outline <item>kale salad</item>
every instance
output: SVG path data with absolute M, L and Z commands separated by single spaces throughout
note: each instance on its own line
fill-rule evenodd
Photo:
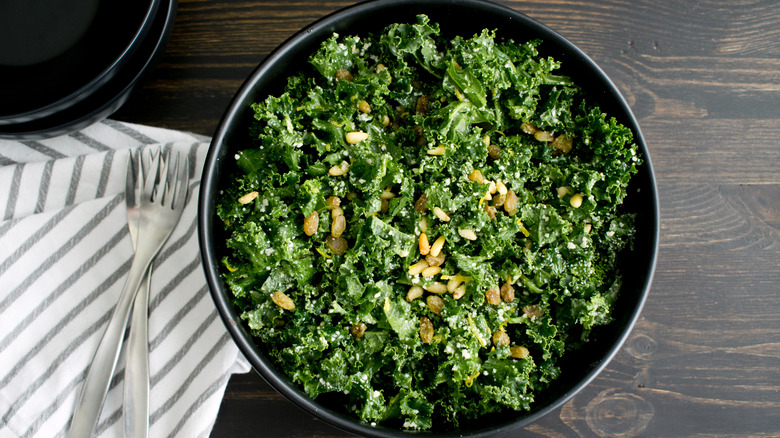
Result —
M 451 430 L 488 413 L 529 410 L 537 393 L 557 379 L 561 355 L 586 344 L 591 328 L 611 322 L 611 309 L 622 284 L 616 263 L 620 252 L 632 244 L 635 218 L 618 210 L 641 161 L 630 130 L 584 100 L 582 91 L 570 78 L 558 73 L 560 62 L 538 55 L 539 41 L 500 41 L 490 29 L 469 37 L 442 38 L 439 25 L 422 15 L 413 23 L 398 23 L 367 37 L 333 35 L 309 58 L 313 70 L 290 76 L 283 92 L 253 105 L 255 119 L 246 148 L 234 156 L 241 171 L 222 192 L 217 211 L 229 236 L 222 274 L 243 320 L 267 356 L 313 399 L 327 392 L 364 423 L 419 430 Z

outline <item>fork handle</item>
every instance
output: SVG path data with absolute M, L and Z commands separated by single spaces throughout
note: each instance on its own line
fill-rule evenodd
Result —
M 144 274 L 149 266 L 156 251 L 147 256 L 137 253 L 134 258 L 124 287 L 102 339 L 99 344 L 83 385 L 70 426 L 68 437 L 73 438 L 83 438 L 92 436 L 97 423 L 104 399 L 108 391 L 121 349 L 123 339 L 131 308 L 133 302 Z
M 142 282 L 137 293 L 133 306 L 126 357 L 126 363 L 124 381 L 124 395 L 123 414 L 124 436 L 128 438 L 144 438 L 148 437 L 149 419 L 149 393 L 150 389 L 148 327 L 149 296 L 152 270 L 151 264 Z

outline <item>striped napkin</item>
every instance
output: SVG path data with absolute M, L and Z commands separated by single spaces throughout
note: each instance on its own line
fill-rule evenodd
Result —
M 150 396 L 150 437 L 208 437 L 215 421 L 230 374 L 249 372 L 250 366 L 232 342 L 212 302 L 201 266 L 197 235 L 196 208 L 201 170 L 210 139 L 187 133 L 106 120 L 73 134 L 40 141 L 0 141 L 0 437 L 64 437 L 87 370 L 123 286 L 134 254 L 127 226 L 124 190 L 128 152 L 153 145 L 187 152 L 193 166 L 189 199 L 179 223 L 156 258 L 151 285 L 149 326 L 151 391 Z M 124 361 L 123 351 L 95 433 L 101 437 L 122 437 L 121 419 Z

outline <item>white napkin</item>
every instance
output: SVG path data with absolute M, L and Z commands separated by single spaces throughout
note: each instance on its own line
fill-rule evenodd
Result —
M 0 141 L 0 437 L 64 437 L 86 372 L 124 283 L 134 254 L 128 231 L 124 195 L 126 164 L 129 151 L 154 144 L 187 152 L 194 167 L 191 174 L 191 194 L 181 219 L 155 261 L 151 286 L 149 326 L 151 391 L 150 396 L 150 437 L 198 437 L 210 435 L 230 374 L 248 372 L 250 367 L 230 338 L 211 299 L 201 265 L 197 235 L 197 199 L 202 166 L 210 139 L 187 133 L 106 120 L 74 134 L 41 141 Z M 97 437 L 122 437 L 121 419 L 124 361 L 123 351 L 97 427 Z

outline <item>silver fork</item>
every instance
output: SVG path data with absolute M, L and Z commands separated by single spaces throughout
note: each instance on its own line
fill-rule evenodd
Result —
M 145 438 L 148 434 L 149 420 L 149 362 L 148 339 L 148 310 L 152 268 L 152 261 L 141 284 L 134 301 L 130 325 L 130 332 L 127 342 L 126 362 L 124 380 L 123 427 L 125 437 Z M 141 195 L 141 187 L 135 181 L 144 181 L 145 169 L 148 173 L 151 166 L 151 156 L 143 154 L 139 148 L 134 159 L 132 153 L 127 157 L 126 200 L 129 232 L 134 250 L 137 245 L 138 223 L 140 215 L 140 209 L 137 202 Z
M 170 157 L 161 157 L 162 153 L 157 153 L 153 156 L 149 175 L 142 179 L 136 179 L 133 185 L 134 195 L 140 191 L 141 197 L 134 197 L 137 201 L 135 206 L 129 206 L 128 211 L 138 207 L 138 211 L 129 213 L 128 220 L 137 220 L 135 255 L 126 282 L 105 333 L 99 344 L 81 391 L 70 427 L 68 436 L 74 438 L 91 437 L 97 423 L 103 402 L 116 366 L 132 305 L 140 284 L 152 261 L 170 235 L 181 215 L 184 205 L 188 188 L 189 163 L 185 155 L 183 164 L 178 156 L 172 172 L 169 168 Z M 173 181 L 169 181 L 170 176 L 174 177 Z M 143 189 L 137 189 L 142 183 Z

